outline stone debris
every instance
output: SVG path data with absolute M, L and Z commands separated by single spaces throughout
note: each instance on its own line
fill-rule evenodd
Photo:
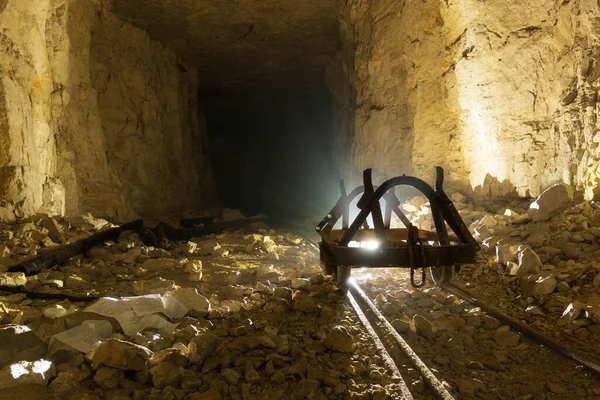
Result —
M 545 221 L 554 216 L 558 215 L 567 209 L 571 204 L 573 200 L 573 189 L 569 186 L 563 183 L 559 183 L 554 185 L 542 192 L 529 208 L 528 213 L 529 218 L 536 222 Z
M 207 358 L 213 354 L 220 342 L 219 338 L 215 335 L 211 333 L 200 333 L 190 341 L 189 346 L 189 351 L 188 356 L 191 363 L 201 365 Z
M 482 248 L 476 265 L 463 265 L 454 279 L 457 284 L 505 313 L 550 336 L 568 343 L 576 343 L 580 353 L 597 353 L 595 342 L 600 334 L 600 262 L 600 206 L 594 202 L 583 202 L 574 206 L 569 190 L 565 190 L 563 200 L 555 203 L 546 194 L 540 197 L 539 208 L 547 217 L 538 214 L 534 221 L 528 213 L 531 202 L 516 199 L 480 200 L 452 194 L 456 208 Z M 428 286 L 420 290 L 411 289 L 407 272 L 400 270 L 371 270 L 361 273 L 353 271 L 353 276 L 366 286 L 369 295 L 394 327 L 425 360 L 439 368 L 441 377 L 450 381 L 452 392 L 462 398 L 544 398 L 544 393 L 553 392 L 542 384 L 549 375 L 564 383 L 561 377 L 574 367 L 573 363 L 555 364 L 537 344 L 465 302 Z M 599 383 L 582 373 L 577 373 L 576 384 L 569 384 L 573 398 L 593 398 L 592 389 Z M 403 207 L 409 219 L 421 229 L 433 225 L 428 205 L 424 204 L 421 208 Z M 511 380 L 511 370 L 518 370 L 524 375 L 520 379 L 543 382 L 534 388 L 530 384 L 521 386 Z M 529 368 L 521 364 L 550 365 L 546 368 Z M 501 373 L 494 375 L 472 373 L 487 370 Z
M 212 308 L 208 299 L 198 293 L 197 289 L 193 288 L 179 288 L 174 291 L 165 292 L 165 296 L 171 296 L 179 301 L 188 309 L 187 314 L 192 317 L 203 317 L 209 313 Z
M 331 331 L 324 341 L 325 346 L 335 351 L 346 352 L 350 352 L 353 350 L 354 340 L 352 336 L 345 327 L 341 326 L 335 326 Z
M 92 303 L 29 299 L 23 295 L 0 296 L 0 318 L 3 324 L 16 323 L 29 326 L 29 338 L 13 339 L 35 353 L 17 356 L 8 363 L 35 362 L 44 357 L 56 366 L 56 375 L 43 390 L 66 399 L 75 396 L 92 399 L 102 390 L 114 398 L 219 398 L 288 398 L 290 393 L 310 398 L 394 398 L 399 394 L 375 349 L 330 276 L 323 274 L 317 258 L 297 236 L 268 229 L 228 233 L 173 244 L 168 250 L 144 246 L 135 232 L 124 232 L 117 241 L 99 246 L 63 265 L 18 282 L 43 293 L 93 294 L 103 298 L 123 299 L 157 294 L 147 299 L 174 298 L 188 311 L 173 318 L 150 307 L 148 317 L 159 318 L 160 327 L 139 324 L 140 330 L 124 332 L 122 319 L 85 311 Z M 509 213 L 497 206 L 482 210 L 461 194 L 451 196 L 468 226 L 477 231 L 486 251 L 477 267 L 465 267 L 470 279 L 487 279 L 492 272 L 503 275 L 498 286 L 523 313 L 518 317 L 535 321 L 555 318 L 560 329 L 592 340 L 600 334 L 599 303 L 590 293 L 600 287 L 600 269 L 593 264 L 594 251 L 600 250 L 594 230 L 599 210 L 592 203 L 536 223 L 522 222 L 527 209 L 511 203 Z M 454 394 L 473 393 L 483 399 L 489 394 L 476 375 L 489 370 L 506 374 L 512 367 L 513 352 L 528 352 L 528 342 L 493 318 L 434 287 L 414 292 L 408 285 L 399 286 L 397 276 L 384 271 L 380 283 L 372 288 L 378 305 L 398 332 L 407 338 L 418 353 L 436 352 L 432 365 L 466 371 L 460 380 L 448 381 Z M 89 235 L 104 222 L 88 218 L 72 219 L 42 216 L 0 227 L 0 245 L 5 247 L 3 265 L 12 265 L 44 249 L 44 236 L 56 243 L 66 243 Z M 110 325 L 108 336 L 98 339 L 98 346 L 84 352 L 56 339 L 57 335 L 86 325 L 86 321 L 102 321 Z M 427 200 L 412 199 L 410 216 L 420 228 L 433 228 Z M 0 352 L 5 350 L 0 339 Z
M 183 380 L 183 376 L 185 369 L 180 366 L 175 365 L 168 362 L 164 362 L 157 365 L 149 370 L 149 372 L 152 377 L 152 383 L 156 388 L 161 389 L 167 386 L 178 387 Z
M 15 222 L 16 221 L 16 217 L 12 210 L 6 207 L 1 207 L 0 205 L 0 222 L 3 223 L 10 224 Z
M 18 272 L 5 272 L 0 274 L 0 286 L 17 287 L 26 285 L 27 281 L 25 274 Z
M 21 361 L 8 365 L 0 370 L 0 390 L 12 387 L 17 387 L 21 385 L 37 385 L 46 386 L 50 380 L 56 375 L 56 368 L 53 363 L 47 360 L 41 359 L 33 362 Z
M 96 369 L 100 366 L 104 365 L 123 370 L 130 371 L 139 371 L 144 369 L 149 359 L 153 353 L 147 348 L 126 341 L 115 339 L 110 339 L 103 342 L 95 352 L 92 359 L 92 367 Z
M 4 326 L 0 326 L 0 368 L 3 368 L 11 364 L 22 361 L 34 361 L 43 357 L 46 352 L 46 345 L 29 327 L 21 325 L 8 325 Z

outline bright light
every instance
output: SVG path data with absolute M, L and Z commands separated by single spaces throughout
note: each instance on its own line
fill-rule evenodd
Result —
M 10 364 L 10 368 L 11 374 L 13 379 L 17 379 L 22 376 L 28 374 L 29 372 L 25 366 L 20 363 L 16 363 L 11 365 Z
M 379 242 L 375 241 L 364 241 L 360 243 L 360 247 L 363 248 L 371 250 L 377 249 L 379 246 Z
M 33 369 L 32 367 L 33 372 L 42 375 L 42 377 L 45 377 L 45 372 L 46 374 L 50 370 L 52 366 L 52 362 L 43 359 L 41 360 L 35 361 L 33 364 Z
M 364 241 L 360 242 L 356 241 L 351 241 L 348 243 L 348 247 L 355 248 L 362 248 L 370 250 L 373 250 L 379 248 L 379 242 L 375 241 Z
M 23 361 L 16 363 L 10 365 L 10 373 L 13 379 L 17 379 L 22 376 L 27 375 L 31 372 L 35 374 L 38 374 L 45 378 L 45 374 L 50 370 L 52 366 L 52 362 L 43 359 L 33 362 L 27 362 Z

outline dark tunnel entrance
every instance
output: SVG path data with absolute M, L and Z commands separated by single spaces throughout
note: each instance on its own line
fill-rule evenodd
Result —
M 335 202 L 338 194 L 339 176 L 332 163 L 333 121 L 332 99 L 327 87 L 262 90 L 260 94 L 204 97 L 204 107 L 211 144 L 211 157 L 221 205 L 241 210 L 245 215 L 266 214 L 270 223 L 282 226 L 301 223 L 307 227 L 317 222 Z

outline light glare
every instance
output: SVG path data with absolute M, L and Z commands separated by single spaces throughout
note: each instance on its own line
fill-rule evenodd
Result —
M 379 242 L 375 241 L 364 241 L 360 243 L 360 247 L 363 248 L 371 250 L 377 249 L 379 246 Z

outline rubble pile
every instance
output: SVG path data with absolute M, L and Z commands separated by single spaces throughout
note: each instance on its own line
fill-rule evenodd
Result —
M 369 337 L 364 333 L 332 277 L 323 275 L 316 256 L 299 236 L 273 230 L 262 224 L 254 224 L 245 231 L 236 231 L 174 243 L 169 249 L 146 247 L 135 231 L 124 231 L 116 241 L 95 247 L 65 264 L 27 277 L 23 274 L 4 272 L 11 266 L 61 244 L 73 242 L 112 226 L 107 221 L 88 216 L 74 218 L 38 216 L 27 219 L 5 220 L 0 223 L 0 285 L 28 291 L 24 293 L 0 292 L 0 399 L 19 393 L 21 399 L 261 399 L 392 398 L 400 392 L 399 383 L 384 367 Z M 53 300 L 53 296 L 78 296 Z M 86 296 L 92 296 L 89 301 L 79 301 Z
M 543 321 L 562 328 L 563 332 L 581 338 L 600 335 L 600 262 L 600 205 L 594 202 L 584 202 L 573 206 L 573 192 L 567 185 L 557 184 L 545 191 L 533 203 L 526 203 L 515 200 L 503 205 L 501 201 L 479 207 L 460 194 L 455 192 L 451 197 L 459 213 L 484 251 L 479 265 L 474 267 L 475 275 L 499 268 L 503 276 L 497 285 L 508 285 L 513 302 L 531 316 L 545 317 Z M 420 229 L 434 230 L 428 202 L 419 195 L 401 206 Z
M 600 205 L 590 201 L 573 205 L 573 193 L 565 185 L 554 185 L 532 202 L 515 199 L 478 203 L 458 193 L 452 194 L 451 199 L 471 232 L 482 247 L 478 264 L 463 266 L 454 280 L 457 284 L 466 286 L 471 293 L 562 343 L 566 343 L 584 354 L 597 354 L 595 343 L 600 331 Z M 446 380 L 454 394 L 461 398 L 597 398 L 600 394 L 600 381 L 571 362 L 538 345 L 479 309 L 436 287 L 415 290 L 410 286 L 408 272 L 400 269 L 388 270 L 363 269 L 353 274 L 368 288 L 367 292 L 398 332 L 402 334 L 417 353 Z M 421 229 L 435 231 L 427 198 L 418 196 L 400 205 L 410 220 Z
M 445 384 L 447 388 L 456 398 L 465 399 L 572 399 L 596 399 L 600 394 L 600 379 L 575 363 L 536 343 L 473 306 L 437 287 L 415 290 L 411 288 L 407 274 L 398 270 L 375 269 L 359 273 L 356 277 L 381 311 L 412 348 Z

